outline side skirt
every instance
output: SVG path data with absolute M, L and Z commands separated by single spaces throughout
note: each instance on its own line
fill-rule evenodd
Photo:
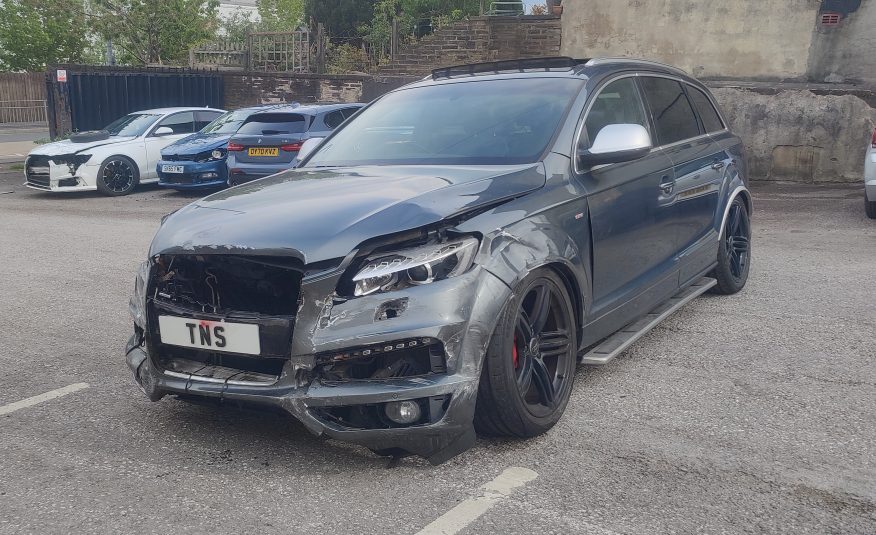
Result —
M 717 284 L 716 279 L 703 277 L 695 283 L 685 288 L 641 318 L 618 331 L 585 353 L 581 359 L 581 363 L 588 365 L 603 365 L 609 362 L 668 317 L 685 305 Z

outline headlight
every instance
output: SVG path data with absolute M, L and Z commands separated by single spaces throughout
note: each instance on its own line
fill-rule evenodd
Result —
M 426 284 L 458 275 L 468 270 L 472 264 L 479 243 L 477 239 L 470 237 L 445 243 L 432 244 L 385 254 L 380 254 L 368 259 L 367 263 L 352 279 L 355 284 L 354 296 L 362 296 L 382 291 L 390 291 L 412 286 Z
M 140 265 L 137 271 L 133 294 L 130 299 L 129 304 L 129 310 L 135 324 L 145 330 L 146 328 L 146 296 L 150 267 L 150 262 L 147 260 Z
M 197 154 L 194 159 L 197 162 L 201 163 L 222 160 L 226 157 L 226 150 L 221 148 L 207 151 Z

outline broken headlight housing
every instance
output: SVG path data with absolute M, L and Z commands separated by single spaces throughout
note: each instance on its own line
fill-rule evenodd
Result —
M 412 286 L 422 285 L 452 277 L 465 272 L 471 267 L 480 242 L 472 236 L 440 243 L 434 243 L 393 252 L 376 254 L 368 258 L 365 264 L 353 278 L 355 296 L 362 296 L 401 289 Z
M 142 329 L 146 330 L 146 306 L 147 288 L 151 263 L 147 260 L 139 265 L 135 279 L 134 292 L 129 301 L 129 311 L 135 324 Z
M 90 154 L 68 154 L 70 155 L 55 156 L 50 159 L 57 165 L 67 165 L 70 175 L 74 175 L 80 166 L 86 163 L 90 160 L 91 156 Z

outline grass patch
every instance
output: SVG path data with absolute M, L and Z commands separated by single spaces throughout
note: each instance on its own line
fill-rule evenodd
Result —
M 24 168 L 24 164 L 22 163 L 14 163 L 10 165 L 10 169 L 13 170 L 23 170 Z

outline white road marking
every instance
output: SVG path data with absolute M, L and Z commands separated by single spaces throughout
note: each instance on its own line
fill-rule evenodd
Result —
M 22 409 L 26 408 L 82 390 L 90 386 L 86 383 L 77 383 L 54 390 L 2 406 L 0 406 L 0 417 Z
M 457 533 L 472 523 L 500 501 L 510 495 L 516 489 L 537 478 L 538 474 L 530 469 L 519 467 L 509 467 L 493 480 L 480 487 L 480 495 L 463 501 L 422 529 L 416 535 L 451 535 Z

